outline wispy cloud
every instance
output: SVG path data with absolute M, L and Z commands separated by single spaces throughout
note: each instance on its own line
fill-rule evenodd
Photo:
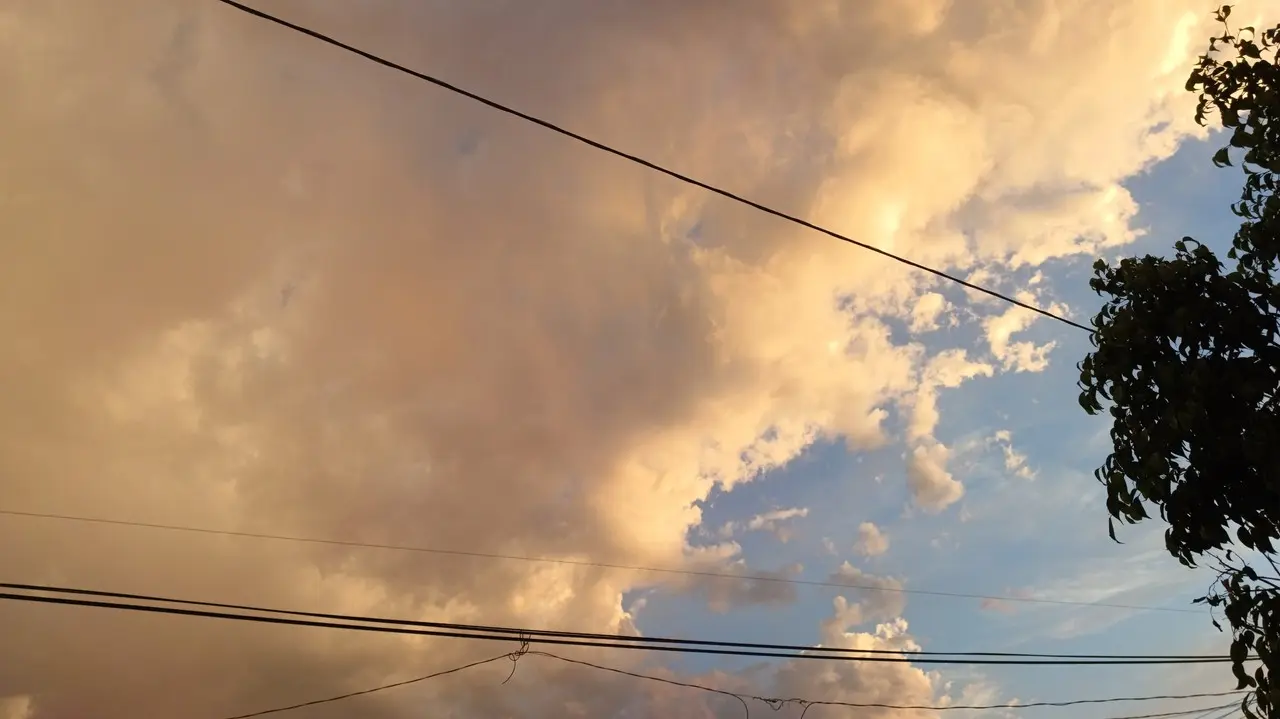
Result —
M 770 533 L 783 542 L 787 542 L 792 534 L 789 525 L 791 520 L 807 517 L 809 510 L 805 508 L 788 508 L 784 509 L 773 510 L 753 516 L 745 521 L 729 521 L 721 526 L 718 533 L 723 538 L 731 538 L 744 531 L 762 531 Z

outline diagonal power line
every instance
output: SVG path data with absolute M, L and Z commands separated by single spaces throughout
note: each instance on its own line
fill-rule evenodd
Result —
M 1057 314 L 989 288 L 978 285 L 941 270 L 936 269 L 834 231 L 799 217 L 771 207 L 616 148 L 425 73 L 407 67 L 319 32 L 233 0 L 217 0 L 228 6 L 354 54 L 380 65 L 411 76 L 499 111 L 536 125 L 586 145 L 765 213 L 875 253 L 929 274 L 1028 310 L 1078 329 L 1093 333 L 1089 327 Z
M 1200 609 L 1013 596 L 880 586 L 864 583 L 811 580 L 755 574 L 740 574 L 702 570 L 656 567 L 551 557 L 543 557 L 344 540 L 241 531 L 62 514 L 21 511 L 0 508 L 0 516 L 32 518 L 199 534 L 359 548 L 512 561 L 520 561 L 721 579 L 742 580 L 830 588 L 1033 604 L 1108 608 L 1126 610 L 1201 614 Z
M 524 645 L 533 644 L 665 652 L 672 653 L 878 663 L 1052 666 L 1205 664 L 1230 662 L 1230 657 L 1203 657 L 1191 658 L 1157 657 L 1110 659 L 1057 658 L 1037 660 L 962 656 L 957 658 L 907 656 L 901 652 L 896 656 L 858 656 L 823 652 L 817 647 L 805 647 L 803 651 L 758 651 L 729 647 L 712 646 L 662 645 L 617 641 L 605 641 L 577 638 L 573 634 L 520 630 L 520 634 L 497 633 L 511 629 L 478 626 L 473 630 L 452 630 L 421 627 L 425 622 L 405 622 L 373 624 L 353 622 L 389 622 L 376 618 L 352 617 L 344 620 L 324 621 L 293 616 L 268 616 L 201 609 L 20 593 L 2 592 L 0 600 L 95 608 L 290 626 L 301 626 L 378 633 L 492 641 L 519 641 Z M 244 606 L 244 610 L 268 614 L 281 612 L 269 608 Z M 166 602 L 165 598 L 133 595 L 151 602 Z M 40 591 L 58 592 L 54 587 Z M 70 590 L 83 593 L 87 590 Z

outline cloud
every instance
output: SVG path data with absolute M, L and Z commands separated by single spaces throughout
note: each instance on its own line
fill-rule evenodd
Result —
M 1007 430 L 998 430 L 992 439 L 1001 449 L 1003 456 L 1005 470 L 1015 476 L 1025 479 L 1034 479 L 1036 475 L 1034 470 L 1027 464 L 1028 460 L 1026 455 L 1014 449 L 1012 442 L 1012 433 Z
M 862 589 L 845 592 L 849 595 L 859 597 L 860 601 L 855 604 L 850 604 L 843 599 L 847 617 L 854 617 L 854 611 L 859 621 L 847 623 L 843 626 L 852 626 L 865 622 L 878 622 L 894 619 L 901 616 L 905 610 L 905 594 L 901 591 L 905 586 L 899 578 L 874 575 L 865 572 L 846 561 L 828 578 L 830 582 L 855 586 Z
M 889 549 L 889 539 L 880 529 L 877 525 L 871 522 L 862 522 L 858 528 L 858 537 L 854 549 L 863 556 L 870 557 L 883 555 Z
M 1027 604 L 996 598 L 985 598 L 980 601 L 979 605 L 982 610 L 1011 615 L 1017 613 L 1021 608 L 1025 608 Z M 1036 599 L 1036 594 L 1031 590 L 1019 587 L 1019 588 L 1006 589 L 1003 593 L 1012 599 Z
M 1048 356 L 1056 345 L 1056 340 L 1039 345 L 1029 341 L 1012 341 L 1012 335 L 1028 328 L 1036 318 L 1030 311 L 1017 307 L 1012 307 L 1001 314 L 989 317 L 982 321 L 991 352 L 1001 363 L 1004 371 L 1025 372 L 1042 372 L 1048 365 Z M 1022 291 L 1013 296 L 1026 304 L 1042 305 L 1035 293 Z M 1057 303 L 1050 303 L 1045 309 L 1062 317 L 1069 314 L 1065 306 Z
M 939 389 L 957 387 L 965 381 L 979 376 L 991 377 L 996 369 L 988 363 L 971 361 L 964 349 L 953 349 L 939 352 L 925 364 L 922 371 L 921 382 L 916 392 L 909 401 L 912 413 L 908 431 L 908 438 L 914 441 L 925 440 L 932 436 L 940 418 L 937 402 Z
M 923 332 L 938 329 L 940 317 L 953 309 L 951 303 L 942 295 L 936 292 L 926 292 L 919 297 L 912 311 L 910 328 L 912 332 Z M 954 323 L 954 314 L 950 319 Z
M 884 422 L 894 407 L 924 407 L 945 381 L 937 358 L 993 365 L 992 373 L 1043 369 L 1049 349 L 1013 341 L 1033 319 L 970 300 L 996 362 L 965 359 L 983 348 L 930 345 L 896 333 L 939 288 L 931 277 L 674 182 L 212 4 L 16 0 L 0 8 L 0 82 L 7 90 L 0 130 L 0 221 L 13 249 L 0 270 L 3 377 L 12 378 L 0 416 L 0 495 L 17 508 L 262 532 L 648 566 L 737 566 L 731 547 L 709 556 L 686 544 L 707 495 L 757 480 L 823 439 L 862 449 L 898 440 Z M 781 3 L 609 3 L 425 4 L 391 0 L 379 4 L 278 2 L 270 8 L 653 158 L 929 265 L 996 278 L 1051 258 L 1081 256 L 1131 239 L 1131 198 L 1118 183 L 1171 152 L 1193 130 L 1182 75 L 1203 34 L 1199 3 L 1136 0 L 1006 8 L 1007 3 Z M 4 519 L 0 573 L 29 580 L 329 611 L 610 632 L 636 632 L 621 597 L 640 588 L 704 591 L 668 577 L 623 570 L 210 538 Z M 327 695 L 471 660 L 496 648 L 5 604 L 0 617 L 20 655 L 0 668 L 0 695 L 30 698 L 34 717 L 240 712 Z M 535 664 L 521 669 L 510 693 L 474 690 L 502 680 L 481 672 L 405 693 L 361 699 L 362 717 L 416 717 L 425 702 L 465 715 L 604 716 L 662 700 L 660 693 Z M 933 695 L 930 677 L 907 665 L 820 669 L 802 661 L 777 675 L 785 688 L 900 699 Z M 937 512 L 961 495 L 931 432 L 906 448 L 915 501 Z M 899 616 L 871 634 L 834 631 L 824 641 L 899 647 L 912 642 Z M 130 646 L 129 663 L 101 648 Z M 336 704 L 317 719 L 355 710 Z
M 817 671 L 808 670 L 800 663 L 805 660 L 794 660 L 779 668 L 777 682 L 779 696 L 819 697 L 827 701 L 870 703 L 904 703 L 927 705 L 935 703 L 940 683 L 937 676 L 908 664 L 896 663 L 871 663 L 859 667 L 853 663 L 833 663 Z M 848 632 L 840 620 L 846 616 L 845 605 L 837 599 L 833 621 L 824 625 L 822 646 L 883 651 L 909 652 L 921 649 L 908 632 L 908 623 L 902 619 L 877 625 L 872 632 Z M 894 710 L 869 708 L 859 710 L 860 715 L 876 717 L 901 716 L 936 716 L 936 712 L 916 710 Z
M 750 575 L 739 578 L 713 577 L 694 577 L 683 584 L 679 589 L 705 600 L 709 609 L 718 614 L 741 608 L 753 606 L 777 607 L 795 603 L 797 596 L 796 585 L 788 581 L 797 577 L 804 570 L 801 564 L 793 564 L 777 570 L 761 571 L 750 571 Z M 746 568 L 739 566 L 736 570 L 746 573 Z
M 772 510 L 752 517 L 744 522 L 740 521 L 731 521 L 724 524 L 719 531 L 719 535 L 724 538 L 730 538 L 743 531 L 763 531 L 771 533 L 781 541 L 786 542 L 790 539 L 791 531 L 788 525 L 790 520 L 806 517 L 809 512 L 808 508 L 787 508 L 789 509 Z
M 950 453 L 946 446 L 935 441 L 915 447 L 908 456 L 907 472 L 908 484 L 914 505 L 929 513 L 938 513 L 960 500 L 964 493 L 963 484 L 952 476 L 946 469 L 946 463 Z
M 1019 596 L 1081 602 L 1082 606 L 1072 607 L 1067 611 L 1055 611 L 1053 619 L 1037 624 L 1035 636 L 1063 639 L 1085 636 L 1101 632 L 1134 615 L 1138 610 L 1089 607 L 1090 602 L 1114 603 L 1136 606 L 1168 604 L 1170 595 L 1181 591 L 1191 596 L 1209 583 L 1213 575 L 1207 572 L 1188 573 L 1186 568 L 1168 561 L 1168 552 L 1159 544 L 1160 530 L 1146 532 L 1131 543 L 1151 547 L 1121 559 L 1111 555 L 1081 557 L 1054 569 L 1056 575 L 1020 592 Z M 1192 608 L 1188 598 L 1186 608 Z
M 17 696 L 0 698 L 0 719 L 30 719 L 32 716 L 32 698 L 29 696 Z
M 1017 606 L 1013 603 L 1004 600 L 993 598 L 985 598 L 980 601 L 980 608 L 985 611 L 999 612 L 1005 614 L 1014 614 L 1017 610 Z

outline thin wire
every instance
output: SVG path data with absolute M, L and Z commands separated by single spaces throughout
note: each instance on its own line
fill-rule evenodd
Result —
M 361 616 L 268 608 L 249 605 L 181 599 L 171 597 L 42 585 L 0 582 L 0 589 L 66 594 L 206 607 L 231 610 L 269 613 L 339 621 L 422 627 L 441 630 L 492 633 L 510 635 L 522 641 L 527 637 L 544 636 L 562 638 L 587 639 L 599 641 L 722 647 L 743 649 L 800 652 L 817 652 L 860 655 L 963 656 L 1053 659 L 1226 659 L 1216 655 L 1089 655 L 1037 653 L 905 651 L 832 647 L 817 647 L 810 645 L 772 644 L 578 632 L 555 630 L 539 630 L 487 625 L 464 624 Z
M 837 706 L 849 708 L 876 708 L 902 710 L 926 710 L 930 711 L 1016 709 L 1039 707 L 1061 707 L 1088 704 L 1098 704 L 1137 701 L 1172 700 L 1228 696 L 1243 693 L 1247 690 L 1175 695 L 1120 697 L 1049 702 L 1012 703 L 985 705 L 907 705 L 880 703 L 867 703 L 767 697 L 743 694 L 717 689 L 703 685 L 658 677 L 565 657 L 543 651 L 529 651 L 530 655 L 552 658 L 562 662 L 578 665 L 638 679 L 733 696 L 740 699 L 752 699 L 776 708 L 789 704 L 804 705 Z M 1214 707 L 1204 714 L 1214 711 L 1222 707 Z
M 529 652 L 530 655 L 544 657 L 557 660 L 565 663 L 582 666 L 629 677 L 685 688 L 689 688 L 734 698 L 741 702 L 749 717 L 749 710 L 746 700 L 754 697 L 702 685 L 637 673 L 613 667 L 604 666 L 581 660 L 572 659 L 551 653 L 534 650 Z
M 1246 693 L 1246 690 L 1178 695 L 1167 695 L 1074 700 L 1058 702 L 1039 702 L 978 705 L 914 705 L 816 700 L 797 698 L 778 698 L 744 694 L 693 683 L 658 677 L 562 656 L 556 654 L 528 649 L 528 642 L 522 642 L 521 647 L 515 651 L 485 660 L 409 680 L 379 686 L 334 697 L 227 718 L 232 719 L 249 719 L 253 717 L 336 701 L 390 689 L 460 671 L 506 658 L 513 661 L 512 674 L 515 669 L 514 663 L 527 654 L 637 679 L 706 692 L 733 698 L 742 704 L 747 717 L 751 716 L 747 700 L 759 701 L 776 710 L 788 705 L 803 706 L 805 714 L 812 706 L 835 706 L 847 708 L 876 708 L 898 710 L 918 710 L 935 711 L 1021 709 L 1039 707 L 1062 707 L 1074 705 L 1215 697 Z M 1223 719 L 1235 711 L 1236 704 L 1194 710 L 1113 718 L 1118 719 L 1149 719 L 1199 713 L 1194 719 L 1201 719 L 1227 706 L 1227 711 L 1213 719 Z
M 1223 712 L 1216 714 L 1212 719 L 1225 719 L 1240 711 L 1238 704 L 1232 707 Z M 1213 708 L 1191 719 L 1202 719 L 1215 711 Z
M 1240 705 L 1232 701 L 1232 703 L 1212 707 L 1178 711 L 1138 715 L 1134 715 L 1114 717 L 1110 717 L 1107 719 L 1159 719 L 1166 717 L 1184 716 L 1203 712 L 1206 713 L 1226 709 L 1234 709 Z
M 1021 603 L 1108 608 L 1127 610 L 1201 614 L 1201 609 L 1162 607 L 1101 602 L 1091 602 L 953 592 L 790 578 L 759 575 L 654 567 L 547 557 L 538 557 L 414 546 L 372 543 L 185 526 L 82 516 L 0 509 L 0 515 L 152 529 L 200 534 L 327 545 L 513 561 L 520 561 L 725 579 L 746 580 L 786 584 L 882 592 Z
M 485 105 L 491 108 L 534 124 L 589 146 L 768 214 L 891 259 L 909 266 L 1090 333 L 1094 332 L 1089 327 L 1047 310 L 895 254 L 870 244 L 860 241 L 800 218 L 683 174 L 635 155 L 631 154 L 455 85 L 433 76 L 414 70 L 311 29 L 232 0 L 217 0 L 228 6 L 362 57 L 385 67 L 395 70 Z
M 247 719 L 333 702 L 416 683 L 463 671 L 513 656 L 514 652 L 501 655 L 411 679 L 317 700 L 238 715 L 225 719 Z
M 1228 662 L 1230 658 L 1190 659 L 1082 660 L 1067 659 L 1032 661 L 1008 659 L 958 659 L 831 655 L 827 654 L 753 651 L 681 646 L 660 646 L 641 644 L 628 644 L 545 637 L 530 638 L 529 644 L 537 644 L 651 651 L 674 653 L 878 663 L 1050 666 L 1135 665 L 1164 664 L 1195 664 Z M 510 641 L 510 636 L 459 632 L 392 626 L 374 626 L 271 616 L 255 616 L 214 611 L 20 594 L 0 593 L 1 600 L 99 608 L 294 626 L 304 626 L 369 632 L 491 641 Z

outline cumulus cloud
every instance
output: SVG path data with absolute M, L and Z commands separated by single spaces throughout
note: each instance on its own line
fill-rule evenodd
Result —
M 866 622 L 878 622 L 891 620 L 901 616 L 905 609 L 905 595 L 902 591 L 904 584 L 899 578 L 869 574 L 846 561 L 829 577 L 829 582 L 857 587 L 858 591 L 848 593 L 859 598 L 857 604 L 851 604 L 846 600 L 842 599 L 837 602 L 838 607 L 843 605 L 846 618 L 854 618 L 854 611 L 859 621 L 847 622 L 843 626 L 852 626 Z
M 941 317 L 952 309 L 952 305 L 942 294 L 935 292 L 926 292 L 920 296 L 912 310 L 910 328 L 914 332 L 922 332 L 937 329 Z M 954 324 L 955 318 L 953 314 L 950 321 Z
M 990 377 L 995 373 L 995 367 L 988 363 L 970 360 L 965 349 L 953 349 L 939 352 L 923 366 L 920 384 L 909 402 L 911 409 L 911 418 L 907 433 L 908 439 L 917 442 L 930 439 L 940 419 L 937 403 L 939 389 L 959 387 L 966 380 L 981 376 Z
M 1041 371 L 1048 366 L 1048 355 L 1056 345 L 1056 340 L 1038 345 L 1030 341 L 1012 341 L 1012 335 L 1028 327 L 1034 319 L 1029 311 L 1014 307 L 999 315 L 988 318 L 983 322 L 991 352 L 1002 364 L 1005 371 L 1036 372 Z M 1028 292 L 1020 292 L 1014 296 L 1022 302 L 1034 302 L 1035 295 Z M 1052 304 L 1050 311 L 1062 314 L 1062 307 Z
M 929 705 L 937 702 L 941 683 L 938 676 L 907 664 L 889 663 L 875 663 L 859 666 L 853 663 L 834 663 L 817 671 L 808 670 L 800 663 L 805 660 L 795 660 L 778 669 L 778 696 L 820 697 L 828 701 Z M 849 631 L 844 622 L 852 619 L 847 611 L 848 603 L 836 600 L 833 620 L 824 624 L 822 646 L 895 652 L 901 656 L 921 648 L 909 634 L 907 622 L 901 618 L 877 625 L 871 632 Z M 935 711 L 872 709 L 859 709 L 859 714 L 872 717 L 907 716 L 921 717 L 938 715 Z
M 933 441 L 916 446 L 908 455 L 907 470 L 908 485 L 911 492 L 914 505 L 929 513 L 938 513 L 960 500 L 964 493 L 963 484 L 952 476 L 946 466 L 950 452 L 946 445 Z
M 869 522 L 862 522 L 858 528 L 858 535 L 854 550 L 865 557 L 872 557 L 884 554 L 889 549 L 889 539 L 876 524 Z
M 702 519 L 697 502 L 785 465 L 818 440 L 839 440 L 855 450 L 894 441 L 884 421 L 894 406 L 931 407 L 930 393 L 983 373 L 1043 369 L 1050 349 L 1013 339 L 1035 318 L 975 302 L 994 362 L 967 358 L 981 347 L 929 347 L 891 328 L 943 317 L 932 278 L 657 176 L 210 3 L 15 0 L 0 7 L 0 83 L 7 93 L 0 123 L 0 217 L 9 257 L 0 267 L 1 376 L 10 379 L 0 417 L 0 496 L 19 509 L 643 566 L 737 566 L 735 551 L 701 555 L 686 539 Z M 1169 153 L 1193 130 L 1182 78 L 1209 20 L 1195 0 L 1055 3 L 864 3 L 697 2 L 484 4 L 281 0 L 269 8 L 923 263 L 991 276 L 1131 240 L 1132 199 L 1119 182 Z M 0 572 L 27 580 L 331 611 L 598 631 L 636 632 L 621 597 L 654 586 L 704 591 L 672 578 L 623 570 L 152 533 L 8 519 L 0 523 Z M 494 648 L 6 604 L 0 612 L 15 659 L 0 668 L 5 710 L 35 717 L 231 714 L 348 690 L 473 659 Z M 417 717 L 425 701 L 468 715 L 601 716 L 666 700 L 664 694 L 537 664 L 519 673 L 511 692 L 475 691 L 490 675 L 359 700 L 363 717 Z M 905 701 L 934 694 L 929 676 L 907 665 L 844 666 L 832 673 L 801 661 L 778 670 L 777 684 L 793 691 Z M 939 420 L 918 408 L 923 433 L 907 449 L 915 501 L 936 512 L 961 496 L 932 430 Z M 868 634 L 828 626 L 823 642 L 906 647 L 912 642 L 899 615 Z M 338 704 L 314 716 L 347 716 L 353 709 Z M 129 663 L 103 647 L 129 646 Z M 945 374 L 940 357 L 969 369 Z

